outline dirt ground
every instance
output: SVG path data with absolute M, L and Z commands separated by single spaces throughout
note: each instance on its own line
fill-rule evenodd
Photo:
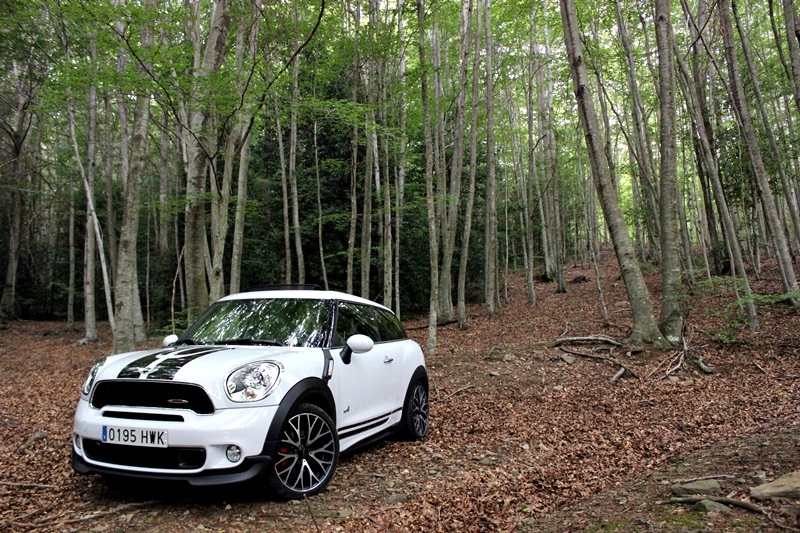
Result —
M 689 314 L 686 349 L 665 352 L 601 342 L 564 344 L 563 348 L 579 354 L 572 359 L 551 342 L 570 337 L 605 335 L 620 340 L 630 326 L 629 307 L 613 261 L 601 268 L 601 285 L 610 325 L 604 324 L 600 295 L 591 265 L 575 265 L 567 272 L 568 294 L 554 294 L 555 284 L 536 282 L 538 304 L 529 306 L 524 278 L 512 273 L 497 318 L 487 319 L 481 306 L 469 307 L 470 328 L 463 332 L 454 325 L 439 327 L 437 354 L 427 354 L 431 385 L 431 432 L 424 441 L 413 443 L 389 440 L 342 457 L 332 484 L 325 492 L 304 502 L 276 502 L 259 483 L 199 490 L 173 484 L 110 482 L 95 476 L 78 476 L 69 467 L 72 418 L 80 387 L 92 363 L 110 349 L 110 333 L 106 325 L 100 342 L 77 347 L 81 332 L 66 332 L 61 322 L 7 321 L 0 330 L 0 531 L 170 532 L 175 531 L 437 531 L 626 532 L 759 531 L 799 530 L 797 501 L 755 502 L 763 512 L 733 507 L 727 513 L 697 511 L 690 505 L 669 503 L 671 483 L 705 477 L 718 478 L 722 496 L 749 503 L 749 488 L 800 468 L 800 310 L 784 304 L 759 304 L 760 332 L 748 332 L 737 316 L 728 285 L 722 279 L 697 284 L 687 299 Z M 757 293 L 777 293 L 778 281 L 765 270 L 765 280 L 753 282 Z M 409 333 L 425 346 L 425 319 L 406 321 Z M 654 270 L 648 279 L 657 301 L 658 276 Z M 701 372 L 697 358 L 713 369 L 713 375 Z M 629 370 L 613 380 L 622 364 Z

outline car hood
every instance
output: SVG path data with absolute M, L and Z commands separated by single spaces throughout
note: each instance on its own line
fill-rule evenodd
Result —
M 250 362 L 269 360 L 279 362 L 284 369 L 282 381 L 291 380 L 295 369 L 302 369 L 301 374 L 311 370 L 308 365 L 321 368 L 324 361 L 321 349 L 260 346 L 205 345 L 198 345 L 135 352 L 109 357 L 98 374 L 96 382 L 118 379 L 174 381 L 201 385 L 214 396 L 224 395 L 224 382 L 232 371 Z

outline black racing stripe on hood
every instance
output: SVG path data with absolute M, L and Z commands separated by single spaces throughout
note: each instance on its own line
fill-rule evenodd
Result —
M 190 362 L 203 356 L 230 349 L 231 348 L 207 347 L 195 347 L 179 351 L 167 350 L 163 351 L 143 357 L 132 362 L 121 371 L 117 378 L 121 378 L 140 379 L 143 373 L 147 373 L 146 379 L 172 380 L 180 369 Z M 147 368 L 158 359 L 162 360 L 147 372 Z M 166 354 L 173 354 L 168 357 L 162 357 Z
M 168 352 L 170 350 L 166 350 L 137 359 L 129 364 L 121 370 L 117 377 L 121 379 L 138 379 L 144 369 L 154 362 L 158 356 Z

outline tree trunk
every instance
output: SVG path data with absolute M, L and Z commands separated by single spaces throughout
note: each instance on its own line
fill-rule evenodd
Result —
M 800 44 L 798 43 L 797 20 L 797 16 L 794 4 L 794 0 L 782 0 L 784 16 L 784 21 L 787 37 L 787 47 L 789 54 L 789 64 L 791 68 L 789 69 L 790 79 L 793 91 L 793 98 L 798 111 L 800 111 Z
M 402 46 L 398 68 L 398 78 L 400 86 L 398 99 L 399 111 L 398 142 L 396 172 L 397 177 L 395 199 L 395 251 L 393 256 L 394 262 L 394 289 L 395 293 L 394 304 L 394 310 L 397 317 L 401 318 L 400 291 L 400 273 L 401 269 L 400 258 L 404 203 L 407 160 L 406 152 L 408 143 L 407 124 L 407 100 L 405 75 L 406 77 L 406 48 Z M 403 16 L 404 0 L 397 0 L 398 24 L 397 22 L 398 35 L 404 35 L 404 21 Z
M 710 136 L 707 131 L 702 102 L 702 80 L 696 80 L 692 83 L 687 69 L 683 63 L 680 52 L 676 50 L 676 57 L 679 75 L 684 84 L 684 92 L 691 110 L 698 143 L 700 147 L 699 153 L 701 157 L 702 165 L 707 171 L 715 202 L 719 212 L 729 256 L 733 266 L 734 274 L 741 278 L 748 317 L 749 327 L 752 332 L 758 329 L 758 321 L 750 287 L 742 256 L 740 243 L 719 176 L 718 163 L 712 148 Z M 709 226 L 713 225 L 713 220 L 709 220 Z
M 762 122 L 771 150 L 776 161 L 783 193 L 795 236 L 794 243 L 794 248 L 799 251 L 798 242 L 800 238 L 800 214 L 787 176 L 784 168 L 783 157 L 777 143 L 766 108 L 756 70 L 750 51 L 750 44 L 746 35 L 742 28 L 739 18 L 736 1 L 732 0 L 731 5 L 741 43 L 742 51 L 747 64 L 753 91 Z M 792 247 L 789 243 L 790 252 Z
M 486 46 L 485 68 L 486 92 L 486 117 L 487 133 L 486 148 L 487 168 L 485 202 L 484 276 L 485 281 L 484 292 L 487 316 L 491 318 L 496 315 L 498 292 L 497 265 L 497 224 L 495 150 L 494 119 L 494 86 L 492 61 L 493 57 L 493 43 L 491 21 L 491 0 L 485 0 L 485 24 Z
M 652 302 L 636 257 L 619 204 L 616 190 L 611 180 L 607 159 L 603 150 L 597 118 L 590 89 L 586 65 L 584 61 L 574 0 L 559 0 L 567 50 L 581 122 L 584 129 L 585 138 L 592 170 L 596 178 L 596 187 L 606 221 L 609 227 L 623 278 L 631 305 L 633 317 L 633 328 L 629 338 L 633 341 L 651 343 L 661 346 L 668 345 L 657 327 Z
M 662 298 L 659 326 L 666 339 L 674 345 L 680 345 L 683 337 L 682 286 L 678 224 L 678 192 L 677 169 L 675 72 L 672 46 L 673 40 L 673 33 L 671 21 L 671 0 L 656 0 L 655 7 L 656 41 L 657 39 L 660 104 L 660 235 Z
M 468 190 L 464 219 L 464 225 L 459 264 L 457 307 L 459 328 L 463 330 L 467 328 L 466 303 L 466 280 L 468 265 L 477 169 L 477 137 L 479 86 L 480 47 L 482 31 L 482 0 L 477 0 L 475 9 L 476 29 L 474 33 L 473 58 L 472 67 L 470 137 L 470 156 Z
M 450 171 L 450 186 L 446 211 L 443 216 L 441 275 L 439 285 L 440 294 L 439 303 L 439 321 L 450 322 L 454 317 L 452 298 L 452 266 L 455 248 L 461 201 L 462 175 L 463 167 L 467 79 L 471 35 L 473 0 L 468 2 L 462 2 L 460 21 L 458 88 L 455 104 L 455 115 L 453 127 L 453 141 Z
M 291 202 L 292 225 L 298 270 L 298 283 L 305 284 L 305 266 L 302 242 L 302 234 L 300 220 L 296 162 L 297 158 L 298 134 L 299 81 L 299 66 L 300 54 L 294 56 L 292 68 L 292 104 L 290 112 L 290 137 L 289 160 L 289 182 Z M 294 13 L 296 23 L 297 12 Z
M 150 114 L 151 97 L 149 91 L 137 95 L 134 110 L 131 146 L 132 163 L 126 184 L 118 254 L 118 264 L 115 288 L 115 315 L 117 319 L 112 350 L 114 354 L 136 350 L 136 321 L 137 309 L 141 313 L 141 307 L 136 305 L 139 298 L 137 258 L 139 225 L 142 185 L 149 155 L 147 150 L 148 140 L 147 132 Z M 146 25 L 142 27 L 141 45 L 143 49 L 150 48 L 155 41 L 150 27 Z M 148 0 L 145 4 L 146 9 L 156 11 L 156 0 Z
M 6 273 L 0 305 L 0 317 L 7 318 L 17 317 L 16 289 L 18 273 L 19 253 L 22 241 L 23 199 L 23 192 L 27 187 L 29 180 L 24 164 L 25 146 L 33 116 L 28 111 L 33 89 L 26 86 L 25 77 L 15 64 L 11 74 L 16 77 L 15 89 L 17 98 L 13 110 L 13 115 L 8 122 L 3 124 L 2 131 L 8 135 L 10 145 L 12 149 L 10 165 L 11 169 L 11 180 L 15 186 L 11 187 L 11 214 L 9 227 L 8 248 L 8 254 L 6 266 Z
M 355 247 L 358 217 L 358 202 L 357 197 L 358 167 L 359 128 L 358 121 L 354 120 L 350 142 L 351 152 L 350 183 L 350 220 L 348 234 L 348 242 L 346 276 L 346 292 L 354 295 L 354 269 Z M 358 102 L 358 90 L 360 83 L 360 67 L 361 63 L 358 45 L 360 35 L 361 17 L 361 3 L 357 1 L 355 7 L 351 8 L 348 1 L 348 12 L 352 14 L 354 31 L 353 44 L 353 80 L 351 86 L 351 100 L 354 105 Z
M 799 292 L 798 285 L 792 264 L 782 222 L 779 217 L 776 204 L 769 183 L 769 177 L 763 162 L 749 107 L 746 100 L 738 62 L 730 16 L 730 4 L 728 0 L 719 0 L 719 13 L 721 28 L 726 54 L 730 85 L 731 96 L 747 147 L 750 160 L 756 179 L 760 199 L 763 207 L 768 229 L 771 232 L 782 280 L 783 292 L 788 295 Z M 788 296 L 789 300 L 795 302 L 796 296 Z
M 288 184 L 287 169 L 283 139 L 283 132 L 280 114 L 276 99 L 275 109 L 276 133 L 278 148 L 281 178 L 282 204 L 282 211 L 284 250 L 285 259 L 284 266 L 284 284 L 292 284 L 292 272 L 291 233 Z
M 190 134 L 187 139 L 187 175 L 185 219 L 185 272 L 188 312 L 191 319 L 209 304 L 209 292 L 206 267 L 207 242 L 205 226 L 206 204 L 204 197 L 206 189 L 206 174 L 210 162 L 206 144 L 208 137 L 206 133 L 210 111 L 203 106 L 207 95 L 200 89 L 201 81 L 194 87 L 194 106 L 189 119 Z M 227 0 L 213 0 L 212 14 L 210 19 L 208 36 L 204 46 L 199 42 L 200 28 L 195 26 L 194 41 L 195 53 L 197 59 L 194 68 L 194 77 L 199 80 L 219 70 L 225 53 L 225 43 L 230 25 L 229 5 Z
M 436 341 L 438 306 L 438 263 L 439 247 L 437 226 L 435 216 L 435 206 L 433 176 L 434 155 L 433 146 L 433 141 L 430 122 L 431 118 L 428 93 L 428 69 L 425 51 L 426 47 L 425 36 L 425 7 L 424 0 L 418 0 L 417 5 L 419 41 L 419 53 L 421 84 L 421 93 L 425 147 L 425 167 L 428 229 L 429 234 L 430 276 L 429 317 L 427 351 L 427 356 L 432 357 L 436 355 Z

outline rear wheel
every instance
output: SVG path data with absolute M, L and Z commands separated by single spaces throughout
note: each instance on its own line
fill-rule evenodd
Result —
M 428 391 L 426 382 L 422 379 L 418 379 L 410 385 L 406 398 L 401 425 L 401 430 L 408 439 L 413 440 L 423 439 L 427 434 L 429 426 L 429 414 Z
M 297 499 L 317 494 L 327 486 L 333 475 L 338 461 L 339 451 L 338 437 L 333 421 L 325 411 L 313 404 L 300 404 L 285 422 L 281 430 L 274 462 L 268 473 L 268 481 L 271 488 L 282 499 Z

